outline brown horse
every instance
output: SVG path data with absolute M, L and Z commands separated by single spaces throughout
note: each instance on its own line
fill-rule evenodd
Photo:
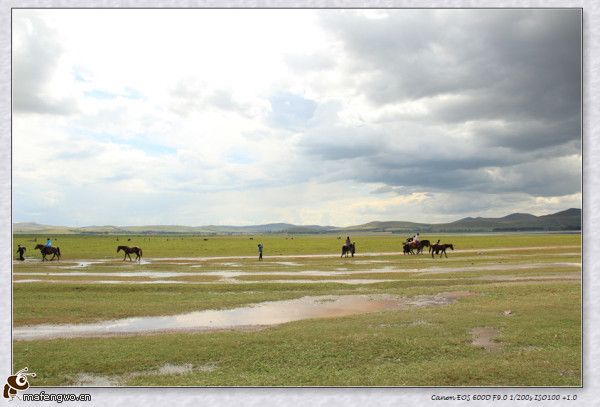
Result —
M 342 248 L 342 253 L 340 257 L 343 257 L 345 254 L 347 258 L 349 252 L 353 258 L 354 257 L 355 251 L 355 244 L 354 242 L 349 245 L 343 245 Z
M 40 250 L 40 251 L 42 255 L 42 261 L 48 260 L 45 257 L 49 254 L 53 254 L 53 256 L 50 260 L 50 261 L 54 260 L 55 257 L 57 257 L 57 261 L 60 260 L 61 253 L 59 247 L 48 247 L 41 244 L 37 244 L 34 249 L 36 250 Z
M 128 257 L 131 262 L 132 260 L 130 254 L 135 253 L 137 257 L 136 256 L 136 260 L 138 260 L 141 262 L 142 253 L 142 249 L 138 247 L 118 246 L 117 251 L 117 253 L 122 250 L 124 251 L 125 255 L 123 261 Z
M 431 254 L 433 259 L 434 255 L 439 253 L 440 257 L 442 257 L 442 253 L 446 258 L 448 257 L 446 251 L 446 249 L 451 248 L 449 249 L 454 250 L 453 244 L 435 244 L 430 247 L 431 249 Z
M 424 240 L 417 242 L 412 241 L 412 238 L 411 240 L 406 242 L 403 246 L 403 250 L 404 254 L 414 254 L 413 249 L 417 250 L 416 254 L 423 254 L 423 248 L 426 247 L 431 247 L 430 245 L 430 241 L 428 240 Z

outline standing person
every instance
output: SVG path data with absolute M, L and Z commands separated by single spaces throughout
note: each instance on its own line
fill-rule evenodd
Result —
M 18 245 L 17 253 L 19 254 L 19 259 L 20 261 L 24 261 L 25 260 L 23 255 L 26 250 L 26 248 L 21 246 L 22 245 Z
M 45 244 L 45 247 L 52 247 L 52 240 L 49 238 L 47 238 L 47 240 Z
M 259 242 L 258 246 L 259 256 L 258 260 L 261 261 L 262 261 L 263 255 L 263 246 L 262 242 Z

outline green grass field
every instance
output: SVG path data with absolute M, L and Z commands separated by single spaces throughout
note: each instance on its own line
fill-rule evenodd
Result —
M 75 385 L 144 386 L 581 386 L 581 239 L 579 235 L 542 234 L 428 236 L 422 238 L 455 244 L 447 258 L 400 255 L 403 237 L 395 235 L 352 236 L 358 250 L 355 258 L 338 258 L 342 241 L 331 235 L 305 236 L 238 236 L 232 237 L 128 236 L 85 236 L 54 236 L 54 245 L 61 247 L 62 261 L 41 263 L 39 253 L 32 251 L 34 236 L 14 236 L 13 243 L 27 246 L 27 262 L 13 262 L 13 324 L 15 329 L 40 324 L 87 323 L 132 317 L 175 315 L 192 311 L 228 309 L 265 302 L 323 295 L 386 294 L 407 298 L 451 292 L 468 292 L 450 305 L 417 307 L 332 318 L 309 319 L 252 329 L 235 329 L 206 332 L 173 332 L 105 337 L 17 340 L 13 342 L 13 368 L 27 367 L 37 373 L 33 386 Z M 144 263 L 123 262 L 115 247 L 121 244 L 143 247 Z M 489 328 L 494 349 L 474 345 L 474 328 Z M 265 246 L 265 260 L 258 263 L 256 246 L 260 240 Z M 46 236 L 36 238 L 42 244 Z

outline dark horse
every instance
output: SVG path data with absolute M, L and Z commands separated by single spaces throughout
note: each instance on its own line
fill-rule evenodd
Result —
M 137 257 L 136 256 L 136 260 L 138 260 L 141 262 L 142 253 L 142 249 L 138 247 L 118 246 L 117 250 L 117 254 L 120 250 L 123 250 L 125 254 L 123 261 L 128 257 L 131 262 L 132 260 L 130 254 L 135 253 Z
M 342 248 L 342 253 L 340 257 L 343 257 L 345 254 L 347 258 L 349 252 L 354 258 L 355 250 L 355 244 L 354 242 L 349 245 L 343 245 Z
M 407 241 L 403 246 L 403 253 L 406 254 L 414 254 L 413 249 L 417 250 L 416 254 L 423 254 L 423 248 L 426 247 L 430 247 L 430 241 L 428 240 L 424 240 L 417 242 L 419 243 L 414 242 L 411 241 Z
M 59 247 L 48 247 L 41 244 L 37 244 L 34 249 L 39 250 L 41 250 L 40 251 L 42 255 L 42 261 L 48 260 L 45 257 L 49 254 L 53 254 L 53 256 L 50 260 L 50 261 L 54 260 L 55 257 L 58 257 L 57 260 L 60 260 L 60 255 L 61 255 Z
M 453 244 L 435 244 L 430 247 L 431 251 L 432 259 L 434 256 L 434 254 L 438 254 L 438 252 L 441 258 L 443 253 L 446 257 L 448 257 L 445 249 L 449 248 L 452 250 L 454 250 Z

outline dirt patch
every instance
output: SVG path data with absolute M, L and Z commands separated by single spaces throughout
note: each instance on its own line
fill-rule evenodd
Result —
M 403 297 L 383 294 L 334 296 L 309 296 L 292 300 L 264 302 L 238 308 L 222 310 L 208 310 L 168 316 L 150 317 L 137 317 L 86 324 L 44 325 L 14 327 L 13 332 L 13 340 L 37 340 L 61 338 L 148 334 L 164 332 L 207 332 L 226 329 L 240 329 L 255 326 L 271 326 L 299 320 L 321 318 L 334 318 L 382 311 L 401 310 L 419 307 L 440 306 L 451 304 L 459 298 L 469 295 L 469 292 L 447 292 L 431 296 L 423 295 L 412 297 Z
M 497 351 L 502 348 L 502 344 L 494 341 L 492 339 L 500 335 L 500 331 L 498 329 L 489 327 L 480 327 L 471 329 L 470 332 L 473 338 L 472 345 L 478 347 L 482 347 L 488 351 Z
M 80 373 L 73 379 L 73 386 L 82 387 L 115 387 L 123 384 L 117 376 L 108 376 L 96 375 L 88 373 Z
M 132 378 L 148 376 L 169 375 L 181 375 L 196 372 L 212 372 L 218 369 L 218 364 L 214 362 L 195 367 L 191 364 L 176 365 L 167 363 L 154 370 L 146 371 L 133 372 L 121 375 L 114 375 L 108 376 L 100 375 L 96 375 L 88 373 L 80 373 L 75 376 L 72 381 L 72 386 L 81 387 L 112 387 L 125 386 L 127 381 Z

